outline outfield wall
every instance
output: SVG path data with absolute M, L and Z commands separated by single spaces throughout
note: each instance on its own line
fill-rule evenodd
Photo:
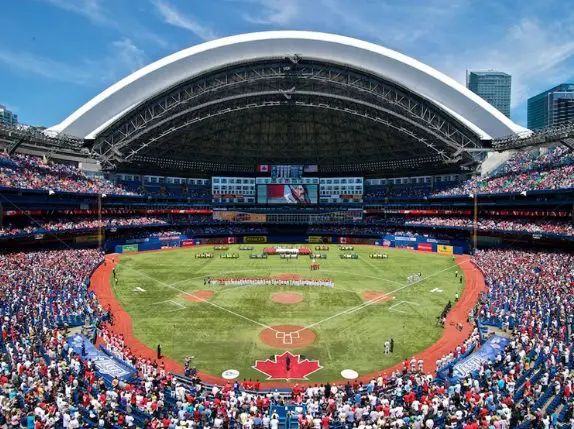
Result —
M 377 244 L 386 247 L 404 248 L 426 252 L 434 252 L 443 255 L 460 255 L 470 252 L 470 242 L 462 240 L 438 239 L 432 238 L 420 235 L 407 236 L 397 235 L 384 235 L 381 240 L 377 241 Z
M 470 252 L 470 243 L 460 240 L 436 239 L 418 235 L 414 236 L 386 235 L 379 240 L 373 238 L 330 236 L 326 235 L 300 236 L 286 236 L 262 235 L 240 236 L 208 237 L 191 238 L 185 235 L 166 237 L 152 237 L 122 240 L 111 240 L 106 242 L 105 247 L 106 251 L 118 253 L 137 252 L 161 249 L 167 247 L 186 247 L 200 245 L 223 244 L 270 244 L 293 243 L 324 244 L 351 244 L 376 245 L 386 247 L 404 248 L 443 255 L 460 255 Z

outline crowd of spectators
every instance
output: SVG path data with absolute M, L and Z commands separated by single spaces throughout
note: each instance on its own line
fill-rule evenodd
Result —
M 550 190 L 574 188 L 574 153 L 569 148 L 562 146 L 557 148 L 545 149 L 535 149 L 516 152 L 500 166 L 487 176 L 467 180 L 463 183 L 451 182 L 422 183 L 395 184 L 391 183 L 378 186 L 368 186 L 365 191 L 364 202 L 374 202 L 383 201 L 388 198 L 422 198 L 430 196 L 448 196 L 469 195 L 477 193 L 518 193 L 526 191 L 543 190 Z
M 564 146 L 545 150 L 538 148 L 530 150 L 519 151 L 514 154 L 498 168 L 493 171 L 490 177 L 497 177 L 512 174 L 534 171 L 541 171 L 566 165 L 574 165 L 574 152 Z
M 539 150 L 518 152 L 491 175 L 469 180 L 460 186 L 436 192 L 435 196 L 469 195 L 476 193 L 518 193 L 526 191 L 543 190 L 550 190 L 574 188 L 574 154 L 566 148 L 560 147 L 544 151 Z
M 378 186 L 371 186 L 365 193 L 363 198 L 365 202 L 372 202 L 381 201 L 387 198 L 422 198 L 429 195 L 431 192 L 430 184 L 420 185 L 415 184 L 399 185 L 388 184 L 390 185 Z
M 87 288 L 86 279 L 94 267 L 102 261 L 102 255 L 94 250 L 59 250 L 5 254 L 0 258 L 1 328 L 0 349 L 2 361 L 0 369 L 0 427 L 57 428 L 101 427 L 117 429 L 127 427 L 162 428 L 277 428 L 278 419 L 268 411 L 273 404 L 284 404 L 277 391 L 264 394 L 245 392 L 239 383 L 210 387 L 200 384 L 192 367 L 185 371 L 193 379 L 187 382 L 166 372 L 161 362 L 134 356 L 122 336 L 113 332 L 113 326 L 103 322 L 108 315 Z M 574 312 L 574 256 L 562 253 L 503 250 L 477 251 L 474 260 L 486 276 L 487 289 L 481 298 L 476 314 L 484 323 L 497 325 L 511 337 L 509 346 L 475 373 L 446 385 L 421 370 L 422 365 L 414 359 L 404 361 L 402 370 L 387 374 L 383 372 L 366 383 L 327 384 L 306 387 L 294 386 L 291 401 L 307 411 L 295 414 L 301 428 L 451 428 L 455 429 L 516 428 L 525 422 L 536 428 L 557 428 L 560 422 L 572 423 L 572 346 L 570 341 Z M 115 378 L 110 384 L 97 376 L 93 363 L 75 354 L 66 344 L 64 326 L 77 320 L 100 321 L 100 341 L 112 354 L 138 370 L 138 380 L 123 383 Z M 440 367 L 455 363 L 479 342 L 476 329 L 465 342 L 435 363 Z
M 121 227 L 129 227 L 159 225 L 167 225 L 170 221 L 168 217 L 160 216 L 151 217 L 149 216 L 136 216 L 132 217 L 102 217 L 101 221 L 97 218 L 91 217 L 62 218 L 46 220 L 35 220 L 26 226 L 20 227 L 9 225 L 0 228 L 0 236 L 11 236 L 23 234 L 36 234 L 49 232 L 53 233 L 58 232 L 78 230 L 95 230 L 101 228 L 107 229 Z
M 571 394 L 573 385 L 572 348 L 571 336 L 573 331 L 574 303 L 574 255 L 565 253 L 509 250 L 487 250 L 477 252 L 474 259 L 483 272 L 488 288 L 481 299 L 482 305 L 479 316 L 483 322 L 495 325 L 512 333 L 510 346 L 500 355 L 497 373 L 482 371 L 482 378 L 496 376 L 491 382 L 498 384 L 522 406 L 521 414 L 532 415 L 534 422 L 533 427 L 557 427 L 559 419 L 573 424 Z
M 136 193 L 127 191 L 101 176 L 88 176 L 76 167 L 71 165 L 45 161 L 43 158 L 21 154 L 8 155 L 0 152 L 0 187 L 22 189 L 44 190 L 58 192 L 90 193 L 116 195 L 137 195 Z
M 259 234 L 264 235 L 268 233 L 268 231 L 266 227 L 262 225 L 238 224 L 223 224 L 219 225 L 212 225 L 187 228 L 186 231 L 189 235 L 194 237 L 209 236 L 229 236 L 240 235 Z
M 397 228 L 405 227 L 418 228 L 457 228 L 470 230 L 474 228 L 474 221 L 472 217 L 432 216 L 390 216 L 386 217 L 370 216 L 365 218 L 362 224 L 318 225 L 308 227 L 308 234 L 328 234 L 344 236 L 373 236 L 392 233 Z M 539 234 L 551 234 L 563 236 L 574 236 L 574 227 L 571 221 L 545 218 L 528 218 L 480 217 L 477 222 L 478 230 L 483 231 L 497 231 Z M 403 234 L 398 233 L 394 235 L 414 234 L 413 230 L 406 230 Z
M 30 219 L 26 218 L 18 222 L 10 223 L 0 227 L 0 236 L 15 236 L 23 234 L 35 234 L 85 230 L 95 230 L 101 228 L 108 230 L 112 230 L 120 228 L 154 226 L 188 225 L 207 224 L 218 224 L 223 222 L 212 219 L 210 216 L 200 215 L 167 215 L 149 216 L 133 215 L 131 216 L 103 216 L 101 220 L 93 216 L 89 217 L 83 216 L 52 218 L 51 217 Z M 147 237 L 152 233 L 146 233 Z
M 479 218 L 477 221 L 477 228 L 482 231 L 530 232 L 528 233 L 551 234 L 570 236 L 574 236 L 574 227 L 571 221 L 566 220 L 546 219 L 516 218 L 509 219 L 501 218 Z M 474 219 L 467 217 L 444 217 L 426 216 L 424 217 L 413 217 L 408 219 L 404 224 L 408 226 L 453 227 L 470 229 L 474 228 Z

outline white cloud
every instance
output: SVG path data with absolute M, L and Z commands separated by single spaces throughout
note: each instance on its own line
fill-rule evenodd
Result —
M 76 63 L 69 63 L 34 54 L 29 52 L 0 49 L 0 63 L 4 63 L 8 67 L 22 73 L 35 74 L 48 79 L 87 86 L 99 86 L 112 83 L 129 73 L 134 71 L 144 65 L 145 57 L 144 52 L 140 49 L 128 38 L 123 38 L 112 43 L 109 55 L 99 59 L 84 59 Z
M 99 25 L 112 26 L 114 27 L 118 25 L 107 16 L 99 0 L 42 0 L 53 6 L 87 18 L 89 20 L 93 23 Z
M 258 14 L 254 15 L 249 13 L 245 13 L 242 15 L 244 20 L 254 24 L 268 25 L 287 26 L 292 24 L 299 16 L 301 6 L 298 0 L 291 0 L 287 1 L 281 0 L 253 0 L 249 2 L 263 9 Z
M 116 50 L 116 55 L 120 61 L 124 64 L 126 69 L 132 72 L 144 66 L 145 59 L 145 55 L 144 51 L 139 48 L 128 38 L 124 38 L 113 42 L 113 45 Z
M 226 0 L 230 2 L 243 4 L 250 11 L 242 11 L 241 15 L 244 20 L 252 24 L 279 27 L 293 27 L 348 34 L 353 36 L 391 45 L 412 43 L 435 30 L 439 26 L 456 19 L 460 10 L 464 10 L 471 0 L 416 0 L 407 2 L 330 0 Z
M 465 10 L 471 0 L 414 0 L 407 2 L 374 1 L 370 2 L 351 2 L 344 0 L 317 0 L 322 7 L 323 13 L 335 17 L 330 19 L 338 27 L 370 39 L 374 41 L 383 43 L 392 47 L 400 45 L 404 48 L 430 34 L 436 32 L 437 28 L 444 26 L 456 19 L 461 11 Z
M 523 18 L 509 28 L 494 44 L 474 45 L 472 49 L 446 55 L 441 59 L 435 57 L 437 67 L 442 71 L 450 75 L 462 83 L 466 68 L 483 69 L 494 69 L 506 72 L 512 75 L 512 106 L 516 107 L 525 102 L 527 98 L 542 90 L 550 87 L 570 78 L 574 75 L 569 60 L 574 59 L 574 29 L 569 18 L 554 21 L 551 25 L 545 25 L 533 18 Z
M 167 24 L 187 30 L 191 32 L 201 39 L 204 40 L 209 40 L 217 38 L 216 33 L 210 28 L 202 24 L 189 14 L 185 14 L 179 11 L 176 7 L 164 0 L 156 0 L 152 2 L 156 8 L 157 11 L 164 21 Z
M 138 22 L 130 16 L 123 16 L 121 21 L 116 19 L 113 12 L 104 8 L 101 0 L 40 0 L 50 5 L 85 18 L 95 25 L 112 29 L 129 37 L 150 41 L 162 47 L 166 47 L 168 42 Z

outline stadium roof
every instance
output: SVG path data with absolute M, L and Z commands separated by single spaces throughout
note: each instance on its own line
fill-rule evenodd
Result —
M 481 146 L 481 142 L 526 131 L 485 101 L 452 79 L 415 59 L 375 44 L 337 35 L 312 32 L 276 31 L 238 35 L 207 42 L 169 55 L 133 73 L 102 92 L 49 130 L 88 139 L 97 139 L 100 154 L 109 162 L 113 157 L 120 162 L 147 154 L 145 148 L 173 138 L 176 130 L 180 140 L 190 140 L 192 127 L 204 137 L 213 133 L 213 125 L 209 130 L 198 120 L 190 121 L 188 116 L 202 112 L 202 121 L 232 111 L 240 123 L 248 123 L 245 112 L 236 113 L 243 109 L 259 110 L 264 105 L 276 115 L 279 105 L 291 104 L 310 117 L 310 111 L 319 107 L 330 112 L 337 120 L 326 127 L 333 128 L 345 114 L 377 122 L 393 129 L 391 134 L 383 132 L 385 141 L 396 140 L 397 132 L 409 136 L 444 157 L 445 150 L 435 145 L 450 146 L 451 154 L 459 155 L 465 148 Z M 181 122 L 183 103 L 188 107 L 197 88 L 205 90 L 200 105 L 185 111 L 186 123 Z M 228 92 L 231 86 L 239 87 L 239 79 L 243 85 L 242 94 Z M 276 125 L 286 117 L 265 118 Z M 461 157 L 452 156 L 445 160 L 452 162 Z M 266 84 L 255 85 L 257 80 L 262 81 L 264 76 Z M 221 108 L 214 113 L 213 104 L 218 104 Z M 236 78 L 230 75 L 239 76 L 245 72 L 246 78 Z M 240 97 L 244 98 L 241 107 L 237 103 Z M 211 102 L 205 92 L 213 94 Z M 314 130 L 315 135 L 326 130 Z M 284 85 L 276 85 L 279 79 Z

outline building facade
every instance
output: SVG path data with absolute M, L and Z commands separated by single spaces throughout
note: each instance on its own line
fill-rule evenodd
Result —
M 7 109 L 5 105 L 0 105 L 0 124 L 5 125 L 14 125 L 18 124 L 18 116 L 11 111 Z
M 511 94 L 511 75 L 506 73 L 492 70 L 484 71 L 469 71 L 467 73 L 467 88 L 478 95 L 493 106 L 500 111 L 506 116 L 510 118 Z
M 538 129 L 550 126 L 560 125 L 567 122 L 574 121 L 574 83 L 564 83 L 557 86 L 528 99 L 527 122 L 528 128 L 533 129 Z

